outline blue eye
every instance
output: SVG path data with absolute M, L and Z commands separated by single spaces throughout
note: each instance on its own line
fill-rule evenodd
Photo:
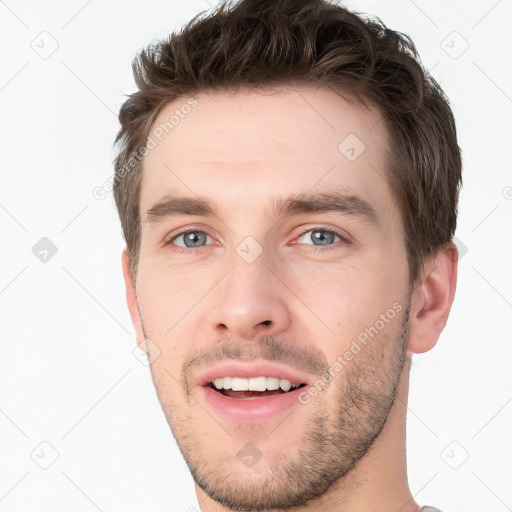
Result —
M 338 246 L 337 242 L 350 243 L 347 239 L 331 230 L 318 227 L 314 228 L 310 228 L 299 235 L 296 242 L 314 247 L 316 251 L 322 252 L 332 249 L 336 249 Z M 207 245 L 212 245 L 213 241 L 211 237 L 203 231 L 199 230 L 190 230 L 184 231 L 176 235 L 169 240 L 165 245 L 174 246 L 177 253 L 190 254 L 195 253 Z
M 190 248 L 194 248 L 201 247 L 206 244 L 207 239 L 211 237 L 202 231 L 196 230 L 194 231 L 187 231 L 179 234 L 172 238 L 168 243 L 176 245 L 179 247 Z M 184 244 L 174 243 L 181 238 Z
M 332 245 L 333 242 L 342 241 L 342 239 L 339 235 L 332 231 L 326 229 L 318 228 L 313 228 L 315 229 L 310 229 L 304 232 L 299 236 L 298 241 L 306 236 L 306 240 L 309 240 L 313 242 L 312 245 L 325 246 Z M 339 240 L 334 240 L 336 236 Z

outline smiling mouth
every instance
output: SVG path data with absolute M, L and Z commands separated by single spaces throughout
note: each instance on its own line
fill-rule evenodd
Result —
M 200 394 L 204 400 L 206 407 L 211 408 L 215 414 L 231 422 L 244 423 L 265 422 L 284 413 L 288 409 L 296 408 L 299 415 L 300 396 L 309 385 L 305 381 L 304 377 L 297 376 L 285 369 L 280 376 L 276 368 L 272 369 L 268 367 L 261 369 L 262 373 L 254 367 L 244 370 L 233 367 L 220 370 L 211 371 L 209 375 L 201 377 L 200 388 Z
M 303 383 L 295 386 L 286 391 L 280 388 L 272 390 L 257 391 L 251 390 L 242 390 L 238 391 L 231 389 L 220 389 L 216 388 L 213 382 L 209 382 L 207 386 L 211 389 L 218 393 L 231 398 L 241 400 L 248 400 L 259 399 L 275 395 L 282 394 L 286 394 L 291 393 L 307 385 Z
M 249 379 L 225 377 L 211 381 L 206 385 L 214 391 L 224 396 L 240 400 L 252 400 L 277 395 L 292 393 L 307 385 L 303 383 L 293 383 L 288 380 L 284 379 L 260 377 Z

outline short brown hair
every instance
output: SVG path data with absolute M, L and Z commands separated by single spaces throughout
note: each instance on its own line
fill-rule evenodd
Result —
M 452 240 L 456 225 L 458 194 L 461 181 L 461 158 L 453 115 L 446 97 L 438 84 L 421 65 L 415 46 L 407 35 L 388 29 L 380 20 L 363 17 L 327 0 L 242 0 L 234 4 L 226 0 L 209 14 L 200 13 L 179 32 L 142 50 L 133 61 L 133 73 L 139 90 L 129 96 L 119 112 L 121 127 L 115 140 L 120 152 L 115 160 L 114 194 L 128 250 L 132 275 L 136 275 L 141 236 L 139 204 L 143 152 L 154 120 L 165 105 L 179 97 L 205 91 L 218 91 L 293 83 L 327 87 L 378 108 L 388 131 L 391 146 L 387 177 L 402 215 L 411 283 L 418 278 L 426 259 Z

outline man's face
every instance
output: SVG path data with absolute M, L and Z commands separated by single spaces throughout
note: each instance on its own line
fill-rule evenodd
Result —
M 136 291 L 141 320 L 138 330 L 139 340 L 146 337 L 154 383 L 167 420 L 196 482 L 208 495 L 227 507 L 243 510 L 254 508 L 286 508 L 319 496 L 357 465 L 373 443 L 389 416 L 406 359 L 409 296 L 407 263 L 400 215 L 386 180 L 387 133 L 378 113 L 345 101 L 329 89 L 302 88 L 259 93 L 248 92 L 196 95 L 197 105 L 179 121 L 145 157 L 140 199 L 141 245 Z M 279 384 L 306 384 L 297 390 L 268 392 L 216 391 L 208 382 L 222 377 L 237 377 L 232 386 Z M 152 127 L 165 123 L 187 101 L 186 97 L 166 106 Z M 213 215 L 187 201 L 176 201 L 178 197 L 210 201 Z M 289 203 L 289 199 L 313 199 L 317 202 Z M 331 378 L 327 385 L 321 376 L 330 370 Z

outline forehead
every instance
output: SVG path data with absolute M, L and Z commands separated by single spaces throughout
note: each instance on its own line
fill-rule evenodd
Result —
M 388 147 L 386 130 L 378 110 L 366 108 L 357 103 L 347 101 L 329 88 L 295 87 L 255 91 L 243 90 L 236 92 L 201 92 L 193 96 L 184 96 L 166 105 L 155 120 L 150 133 L 149 152 L 144 158 L 140 205 L 141 214 L 166 193 L 179 193 L 217 198 L 224 203 L 236 205 L 236 197 L 244 196 L 244 208 L 252 198 L 261 205 L 269 195 L 274 197 L 288 193 L 302 193 L 314 187 L 319 191 L 345 186 L 378 203 L 390 195 L 384 175 Z

